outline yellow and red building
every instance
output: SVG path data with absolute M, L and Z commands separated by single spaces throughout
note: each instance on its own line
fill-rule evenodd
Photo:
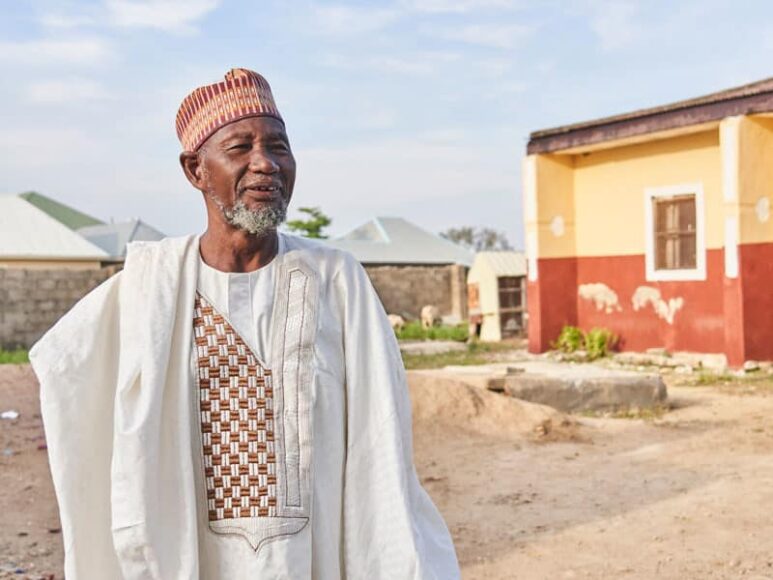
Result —
M 646 110 L 532 133 L 523 166 L 528 278 L 529 345 L 532 353 L 547 350 L 564 325 L 609 328 L 620 337 L 619 346 L 626 351 L 660 347 L 670 350 L 726 354 L 730 365 L 740 365 L 746 360 L 773 359 L 773 223 L 770 204 L 773 199 L 773 78 L 706 96 Z

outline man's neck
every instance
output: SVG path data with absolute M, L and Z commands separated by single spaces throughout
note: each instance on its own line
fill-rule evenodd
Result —
M 220 271 L 238 273 L 254 271 L 270 263 L 278 253 L 279 240 L 277 232 L 272 230 L 260 237 L 238 229 L 232 229 L 228 231 L 208 229 L 201 237 L 200 244 L 200 254 L 206 264 Z

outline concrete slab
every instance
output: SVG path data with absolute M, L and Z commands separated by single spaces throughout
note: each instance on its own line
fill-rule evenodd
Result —
M 501 391 L 510 396 L 531 402 L 547 405 L 564 412 L 613 411 L 632 409 L 648 409 L 664 404 L 667 398 L 667 388 L 658 373 L 645 373 L 605 368 L 592 364 L 567 364 L 541 360 L 513 364 L 489 365 L 485 367 L 446 367 L 445 371 L 453 373 L 468 382 L 494 390 Z
M 407 354 L 422 355 L 431 355 L 440 354 L 457 351 L 461 352 L 467 350 L 467 346 L 465 342 L 451 341 L 400 341 L 399 345 L 401 351 Z

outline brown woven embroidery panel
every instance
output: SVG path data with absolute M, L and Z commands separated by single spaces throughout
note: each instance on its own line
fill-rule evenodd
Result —
M 233 328 L 201 295 L 197 294 L 195 302 L 194 335 L 196 352 L 204 467 L 205 473 L 209 521 L 248 517 L 276 517 L 276 464 L 274 431 L 272 378 L 270 370 L 263 368 L 251 350 Z

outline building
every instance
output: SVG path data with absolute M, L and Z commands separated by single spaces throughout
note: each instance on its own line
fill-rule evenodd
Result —
M 469 319 L 471 327 L 471 334 L 477 336 L 484 341 L 498 341 L 523 335 L 526 325 L 526 260 L 523 253 L 510 251 L 486 251 L 477 253 L 467 278 Z
M 546 350 L 565 324 L 609 328 L 620 336 L 620 348 L 635 351 L 660 346 L 672 350 L 726 354 L 731 365 L 739 365 L 749 359 L 773 359 L 773 325 L 769 324 L 773 305 L 773 224 L 770 207 L 773 196 L 773 79 L 767 80 L 685 101 L 622 115 L 531 133 L 523 166 L 526 232 L 529 279 L 529 346 L 534 353 Z
M 19 197 L 36 207 L 68 228 L 74 230 L 88 226 L 102 224 L 100 220 L 46 196 L 36 192 L 19 193 Z
M 61 220 L 74 219 L 79 222 L 78 212 L 56 202 L 52 205 L 47 203 L 48 198 L 36 195 L 32 198 L 16 195 L 0 195 L 0 348 L 28 348 L 79 299 L 115 271 L 114 267 L 102 267 L 110 259 L 107 253 L 83 238 Z M 62 218 L 58 220 L 40 207 L 39 202 Z
M 23 194 L 21 195 L 0 195 L 0 268 L 20 268 L 43 269 L 49 268 L 68 269 L 99 269 L 104 261 L 109 259 L 108 254 L 70 229 L 62 220 L 55 218 L 39 207 L 38 203 L 43 196 L 36 197 L 31 200 L 28 196 L 38 194 Z M 73 215 L 66 212 L 59 212 L 69 218 Z
M 351 252 L 364 266 L 387 312 L 401 315 L 408 319 L 419 318 L 422 307 L 429 304 L 438 307 L 440 314 L 449 322 L 466 320 L 467 316 L 466 278 L 468 269 L 473 260 L 473 253 L 452 242 L 425 230 L 402 218 L 390 217 L 378 217 L 356 228 L 345 236 L 327 241 L 331 246 Z
M 101 248 L 116 260 L 123 260 L 126 255 L 127 244 L 134 241 L 158 241 L 167 236 L 139 219 L 133 219 L 125 221 L 106 224 L 102 223 L 77 228 L 78 233 L 93 244 Z

